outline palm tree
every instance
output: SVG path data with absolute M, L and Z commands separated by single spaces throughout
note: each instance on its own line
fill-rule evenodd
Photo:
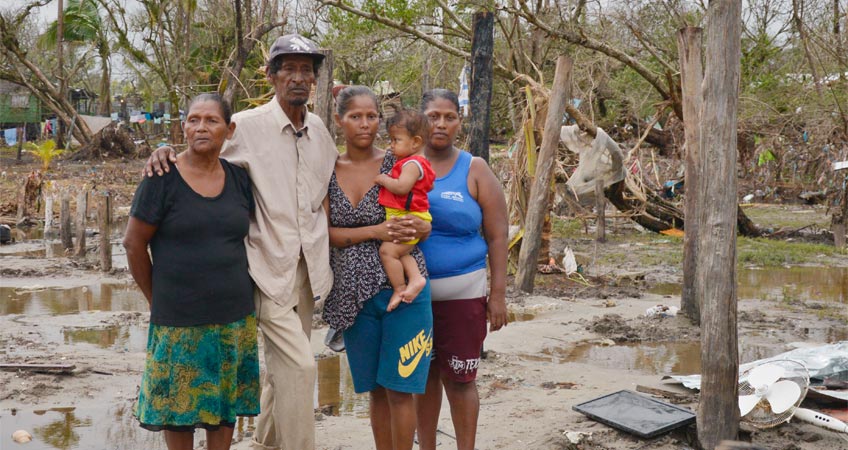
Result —
M 64 41 L 94 45 L 99 55 L 101 63 L 101 74 L 99 95 L 100 99 L 98 115 L 107 116 L 111 113 L 110 70 L 109 58 L 110 50 L 106 25 L 99 15 L 96 0 L 67 0 L 67 5 L 64 10 Z M 54 46 L 57 42 L 57 27 L 58 23 L 54 20 L 49 26 L 45 33 L 40 37 L 40 42 L 45 45 Z

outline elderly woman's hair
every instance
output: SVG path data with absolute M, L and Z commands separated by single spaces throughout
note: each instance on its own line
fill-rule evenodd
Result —
M 339 92 L 336 98 L 336 111 L 339 116 L 344 116 L 350 107 L 353 99 L 359 96 L 366 96 L 373 101 L 375 108 L 379 109 L 379 101 L 376 95 L 372 90 L 365 86 L 359 85 L 353 85 L 345 88 Z
M 225 101 L 221 95 L 216 93 L 203 93 L 195 96 L 191 101 L 188 109 L 190 110 L 192 106 L 197 103 L 211 101 L 217 103 L 220 107 L 222 116 L 224 119 L 226 124 L 229 125 L 231 121 L 232 112 L 229 103 Z
M 447 89 L 438 88 L 436 89 L 432 89 L 424 92 L 421 102 L 421 111 L 425 111 L 430 103 L 438 99 L 445 99 L 453 103 L 457 111 L 460 112 L 459 100 L 455 93 Z
M 392 128 L 397 127 L 405 129 L 410 137 L 420 136 L 425 143 L 429 140 L 429 133 L 430 125 L 427 116 L 417 110 L 409 108 L 400 108 L 392 105 L 395 112 L 392 116 L 386 119 L 386 130 L 390 132 Z

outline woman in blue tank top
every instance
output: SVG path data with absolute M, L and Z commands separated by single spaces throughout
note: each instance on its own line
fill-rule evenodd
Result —
M 508 222 L 506 204 L 501 184 L 485 161 L 455 147 L 454 142 L 460 127 L 459 103 L 456 94 L 443 88 L 424 93 L 421 108 L 430 121 L 430 137 L 426 154 L 436 175 L 434 187 L 429 196 L 432 230 L 429 238 L 417 244 L 424 254 L 431 282 L 434 357 L 431 365 L 425 394 L 416 397 L 420 450 L 436 450 L 436 433 L 443 390 L 447 395 L 456 432 L 458 450 L 474 450 L 480 401 L 475 380 L 482 346 L 487 332 L 485 323 L 489 322 L 489 331 L 495 331 L 508 324 L 505 302 Z M 491 284 L 487 293 L 487 257 Z

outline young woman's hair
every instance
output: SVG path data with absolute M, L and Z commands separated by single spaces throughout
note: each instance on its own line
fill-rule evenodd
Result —
M 422 138 L 423 142 L 428 142 L 430 125 L 427 116 L 415 109 L 392 106 L 395 112 L 392 116 L 386 119 L 386 130 L 390 132 L 393 127 L 398 127 L 406 130 L 410 137 L 418 136 Z
M 458 114 L 460 111 L 459 101 L 457 95 L 453 92 L 447 89 L 437 88 L 439 89 L 432 89 L 427 91 L 423 94 L 420 107 L 421 111 L 425 111 L 430 103 L 438 99 L 445 99 L 451 102 L 455 107 Z
M 344 116 L 349 109 L 354 98 L 360 96 L 366 96 L 372 100 L 376 109 L 379 111 L 379 101 L 376 95 L 372 90 L 365 86 L 359 85 L 353 85 L 345 88 L 339 92 L 336 98 L 336 111 L 339 116 Z
M 191 101 L 188 109 L 190 110 L 193 105 L 197 103 L 211 101 L 217 103 L 221 110 L 221 112 L 226 124 L 229 125 L 231 121 L 232 112 L 229 104 L 224 100 L 222 96 L 216 93 L 203 93 L 195 96 Z

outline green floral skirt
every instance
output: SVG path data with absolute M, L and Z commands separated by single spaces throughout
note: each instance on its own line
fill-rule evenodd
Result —
M 220 426 L 233 427 L 238 416 L 256 416 L 259 412 L 260 387 L 257 342 L 257 322 L 254 313 L 244 319 L 224 325 L 207 325 L 184 327 L 170 327 L 151 324 L 149 330 L 146 362 L 135 414 L 143 428 L 154 431 L 192 431 L 196 428 L 216 429 Z

